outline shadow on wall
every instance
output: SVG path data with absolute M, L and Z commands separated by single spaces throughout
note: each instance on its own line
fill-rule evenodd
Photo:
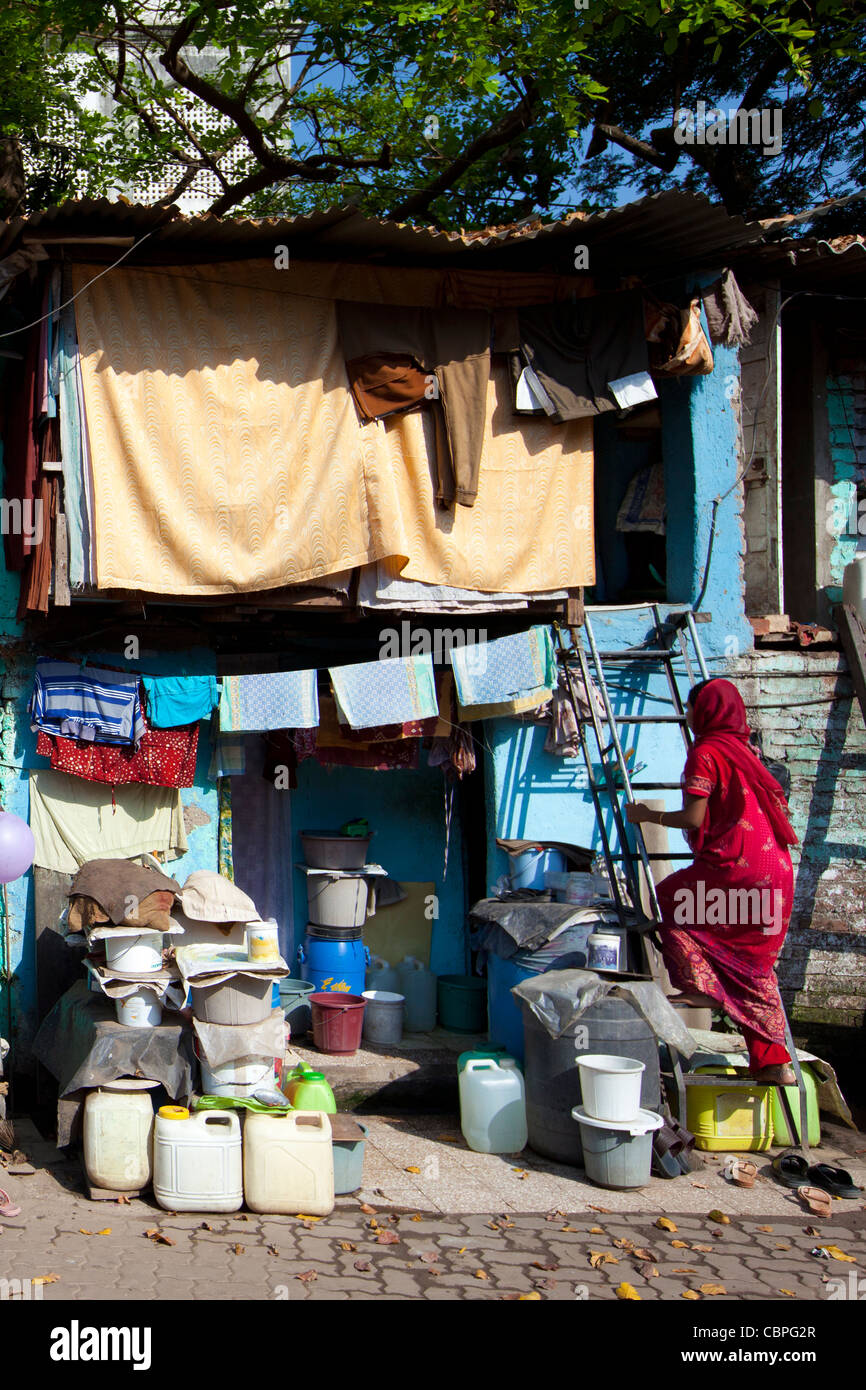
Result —
M 795 779 L 791 799 L 795 806 L 800 796 L 809 795 L 809 804 L 794 883 L 794 906 L 789 933 L 779 961 L 780 987 L 787 1008 L 793 1008 L 798 994 L 806 993 L 800 1012 L 805 1023 L 838 1025 L 841 1008 L 829 1005 L 829 996 L 855 995 L 855 978 L 861 994 L 866 961 L 866 936 L 859 934 L 855 918 L 861 903 L 866 907 L 866 848 L 860 840 L 857 822 L 852 819 L 851 839 L 839 840 L 828 838 L 830 815 L 838 794 L 845 791 L 846 774 L 866 774 L 866 753 L 845 752 L 846 732 L 853 704 L 848 673 L 840 673 L 834 689 L 838 717 L 826 730 L 814 777 L 800 776 Z M 826 1018 L 821 1018 L 823 994 L 816 991 L 813 1005 L 807 987 L 816 977 L 806 975 L 813 950 L 833 955 L 852 957 L 857 963 L 857 975 L 832 971 L 832 989 L 827 991 Z M 837 885 L 833 875 L 837 865 L 842 869 Z

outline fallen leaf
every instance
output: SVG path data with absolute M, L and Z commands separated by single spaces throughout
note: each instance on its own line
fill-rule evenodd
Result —
M 339 1248 L 344 1251 L 349 1252 L 353 1252 L 357 1250 L 357 1246 L 352 1242 L 343 1240 L 339 1242 Z
M 695 1274 L 699 1272 L 696 1269 L 688 1267 L 680 1267 L 672 1269 L 674 1274 Z
M 467 1247 L 461 1247 L 457 1252 L 458 1254 L 462 1254 L 466 1252 Z
M 681 1296 L 685 1299 L 690 1300 L 699 1300 L 700 1296 L 699 1293 L 693 1290 L 684 1290 Z
M 431 1267 L 427 1272 L 432 1276 L 440 1276 L 443 1272 L 440 1268 L 436 1267 Z
M 242 1222 L 246 1222 L 249 1220 L 249 1216 L 245 1213 L 239 1213 L 235 1215 L 235 1219 Z M 318 1220 L 321 1218 L 315 1217 L 308 1217 L 304 1219 L 311 1220 Z
M 423 1219 L 420 1214 L 413 1214 L 410 1219 L 413 1222 L 421 1222 Z
M 387 1218 L 389 1222 L 393 1223 L 394 1225 L 398 1225 L 401 1219 L 398 1215 L 394 1214 L 390 1214 Z
M 426 1264 L 433 1264 L 437 1262 L 439 1258 L 439 1253 L 436 1251 L 426 1251 L 419 1254 L 419 1259 Z
M 87 1236 L 91 1236 L 94 1234 L 92 1231 L 85 1228 L 79 1228 L 79 1233 L 83 1234 Z
M 309 1270 L 295 1276 L 297 1280 L 307 1283 L 315 1281 L 318 1276 L 316 1270 Z
M 130 1204 L 130 1198 L 124 1194 L 120 1194 L 116 1199 L 117 1205 Z
M 594 1251 L 590 1249 L 589 1254 L 589 1261 L 591 1268 L 595 1269 L 601 1265 L 607 1263 L 618 1264 L 619 1260 L 609 1252 Z
M 787 1289 L 781 1288 L 780 1292 L 785 1295 L 796 1299 L 796 1294 L 792 1291 Z
M 663 1216 L 658 1218 L 654 1224 L 658 1228 L 672 1233 L 677 1231 L 677 1225 L 668 1218 Z
M 651 1262 L 655 1261 L 657 1257 L 654 1252 L 649 1249 L 641 1247 L 635 1247 L 631 1252 L 632 1256 L 637 1259 L 646 1262 Z
M 688 1243 L 681 1240 L 675 1240 L 671 1242 L 672 1248 L 681 1249 L 688 1249 L 689 1247 Z
M 146 1229 L 143 1233 L 144 1236 L 150 1238 L 157 1236 L 159 1233 L 159 1228 L 152 1227 Z
M 695 1244 L 691 1247 L 693 1251 L 703 1253 L 709 1253 L 715 1248 L 710 1245 L 699 1244 Z
M 474 1277 L 478 1279 L 485 1280 L 489 1278 L 488 1274 L 483 1269 L 479 1269 L 474 1272 Z
M 377 1244 L 390 1245 L 399 1243 L 400 1238 L 397 1234 L 391 1231 L 382 1230 L 377 1237 Z
M 526 1180 L 529 1176 L 529 1172 L 526 1170 L 516 1169 L 512 1169 L 518 1178 L 518 1180 Z
M 458 1136 L 448 1133 L 450 1134 L 441 1134 L 437 1136 L 439 1140 L 446 1142 L 459 1142 Z
M 525 1294 L 518 1295 L 518 1301 L 541 1301 L 541 1295 L 536 1291 Z
M 544 1263 L 540 1261 L 532 1261 L 532 1267 L 544 1271 L 556 1271 L 559 1267 L 557 1263 Z
M 49 1274 L 32 1278 L 31 1283 L 34 1285 L 41 1285 L 54 1283 L 59 1281 L 60 1277 L 57 1273 L 50 1273 Z
M 720 1284 L 706 1283 L 699 1286 L 700 1293 L 710 1296 L 715 1295 L 726 1295 L 726 1288 Z
M 787 1251 L 791 1249 L 791 1246 L 787 1244 L 777 1243 L 775 1245 L 775 1249 L 782 1251 Z
M 366 1203 L 362 1203 L 360 1206 L 360 1211 L 366 1214 L 375 1214 L 376 1209 L 372 1206 Z
M 173 1247 L 177 1242 L 160 1231 L 154 1239 L 154 1243 L 162 1244 Z
M 420 1174 L 421 1168 L 418 1166 L 411 1165 L 405 1167 L 404 1171 L 414 1174 Z
M 708 1190 L 708 1185 L 698 1182 L 692 1182 L 690 1185 L 691 1187 L 703 1190 Z
M 302 1214 L 297 1214 L 295 1219 L 308 1223 L 315 1223 L 321 1220 L 322 1218 L 318 1216 L 313 1216 Z
M 604 1229 L 598 1226 L 594 1226 L 590 1228 L 589 1234 L 604 1234 Z M 564 1230 L 575 1230 L 578 1228 L 569 1228 L 567 1226 Z
M 756 1229 L 763 1233 L 773 1233 L 773 1227 L 768 1225 L 759 1225 Z
M 612 1214 L 611 1210 L 604 1207 L 592 1204 L 588 1204 L 588 1209 L 596 1211 L 603 1214 Z
M 724 1231 L 717 1231 L 715 1230 L 711 1232 L 712 1237 L 716 1239 L 722 1239 L 724 1235 Z
M 829 1245 L 823 1247 L 832 1258 L 838 1261 L 849 1263 L 857 1263 L 856 1259 L 842 1251 L 837 1245 Z
M 631 1284 L 623 1281 L 616 1289 L 616 1296 L 621 1299 L 626 1300 L 630 1300 L 641 1301 L 640 1296 Z
M 242 1255 L 245 1251 L 245 1247 L 240 1244 L 235 1244 L 232 1248 L 234 1253 L 237 1255 Z
M 811 1236 L 820 1236 L 821 1234 L 820 1230 L 813 1226 L 809 1226 L 805 1228 L 805 1233 Z
M 361 1272 L 369 1272 L 372 1268 L 372 1263 L 368 1260 L 359 1260 L 354 1262 L 354 1269 Z
M 654 1264 L 647 1262 L 643 1262 L 636 1267 L 638 1272 L 645 1278 L 652 1278 L 659 1277 L 659 1272 L 657 1268 Z
M 279 1256 L 279 1249 L 275 1245 L 271 1244 L 267 1248 L 268 1253 L 274 1256 Z
M 207 1221 L 203 1221 L 199 1229 L 204 1230 L 209 1232 L 213 1232 L 215 1228 Z
M 102 1229 L 97 1232 L 97 1235 L 103 1236 L 112 1234 L 112 1228 L 108 1227 Z
M 723 1213 L 718 1209 L 714 1209 L 708 1213 L 708 1219 L 722 1225 L 726 1225 L 730 1224 L 730 1217 Z
M 618 1248 L 623 1249 L 630 1253 L 634 1250 L 634 1244 L 629 1238 L 615 1237 L 612 1243 Z
M 554 1289 L 558 1286 L 556 1280 L 551 1278 L 546 1278 L 538 1282 L 538 1287 L 548 1290 Z

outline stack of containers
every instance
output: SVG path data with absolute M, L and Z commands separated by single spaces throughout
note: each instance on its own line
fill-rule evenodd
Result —
M 164 939 L 183 934 L 183 928 L 172 922 L 168 933 L 126 926 L 98 925 L 85 932 L 90 948 L 104 944 L 105 964 L 98 964 L 91 958 L 86 961 L 92 989 L 105 994 L 114 1004 L 118 1022 L 126 1026 L 151 1029 L 161 1023 L 165 994 L 178 975 L 173 967 L 163 965 Z
M 645 1064 L 638 1059 L 608 1054 L 586 1054 L 577 1058 L 583 1104 L 572 1109 L 572 1117 L 579 1122 L 586 1175 L 591 1181 L 605 1188 L 630 1189 L 644 1187 L 651 1176 L 653 1132 L 663 1126 L 662 1116 L 640 1107 L 641 1087 Z

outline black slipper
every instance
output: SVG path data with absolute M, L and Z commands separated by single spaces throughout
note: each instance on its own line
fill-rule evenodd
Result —
M 796 1150 L 790 1149 L 773 1158 L 772 1164 L 773 1176 L 782 1185 L 789 1188 L 795 1189 L 808 1182 L 812 1172 L 804 1156 Z
M 653 1137 L 652 1160 L 652 1174 L 660 1178 L 670 1179 L 682 1176 L 682 1170 L 678 1157 L 672 1150 L 676 1148 L 678 1140 L 670 1147 L 663 1137 L 659 1143 L 656 1142 L 663 1131 L 656 1131 Z
M 808 1168 L 808 1176 L 814 1184 L 836 1197 L 844 1199 L 855 1200 L 862 1195 L 863 1190 L 855 1185 L 851 1176 L 846 1170 L 826 1164 L 818 1164 Z

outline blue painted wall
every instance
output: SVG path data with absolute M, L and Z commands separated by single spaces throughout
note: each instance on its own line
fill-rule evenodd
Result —
M 393 879 L 411 882 L 434 882 L 440 916 L 433 921 L 431 967 L 438 974 L 464 972 L 466 910 L 462 831 L 456 813 L 452 822 L 447 874 L 443 876 L 445 841 L 443 777 L 441 769 L 423 767 L 426 754 L 422 749 L 420 769 L 384 772 L 342 767 L 330 770 L 311 759 L 299 764 L 297 788 L 291 794 L 293 864 L 305 862 L 299 832 L 310 829 L 337 828 L 348 820 L 364 817 L 376 833 L 370 847 L 369 861 L 383 865 Z M 307 921 L 305 877 L 296 871 L 294 881 L 294 950 L 303 938 Z
M 713 374 L 664 383 L 661 390 L 663 454 L 668 515 L 667 554 L 668 598 L 671 603 L 695 604 L 703 583 L 714 501 L 720 496 L 709 576 L 701 610 L 713 618 L 698 629 L 711 675 L 721 662 L 752 648 L 752 628 L 744 616 L 740 488 L 734 486 L 739 467 L 737 418 L 732 400 L 739 373 L 736 350 L 716 348 Z M 498 719 L 485 725 L 491 751 L 487 764 L 488 886 L 507 870 L 508 858 L 495 844 L 496 838 L 565 839 L 600 851 L 601 840 L 581 758 L 565 760 L 544 752 L 546 727 Z M 647 765 L 639 780 L 677 781 L 686 751 L 677 726 L 619 726 L 624 746 L 636 748 L 636 761 Z M 662 702 L 669 694 L 665 677 L 637 665 L 619 669 L 611 695 L 615 713 L 632 715 L 671 712 Z M 620 649 L 642 641 L 648 634 L 648 613 L 622 610 L 612 613 L 590 612 L 600 649 Z M 619 501 L 629 477 L 641 463 L 633 446 L 620 454 Z M 609 537 L 602 543 L 609 558 L 607 579 L 617 571 L 617 542 Z M 616 507 L 606 488 L 600 517 L 608 527 Z M 679 791 L 658 792 L 671 810 L 682 805 Z M 672 852 L 686 848 L 678 832 L 670 834 Z M 684 696 L 690 683 L 683 678 L 679 684 Z

